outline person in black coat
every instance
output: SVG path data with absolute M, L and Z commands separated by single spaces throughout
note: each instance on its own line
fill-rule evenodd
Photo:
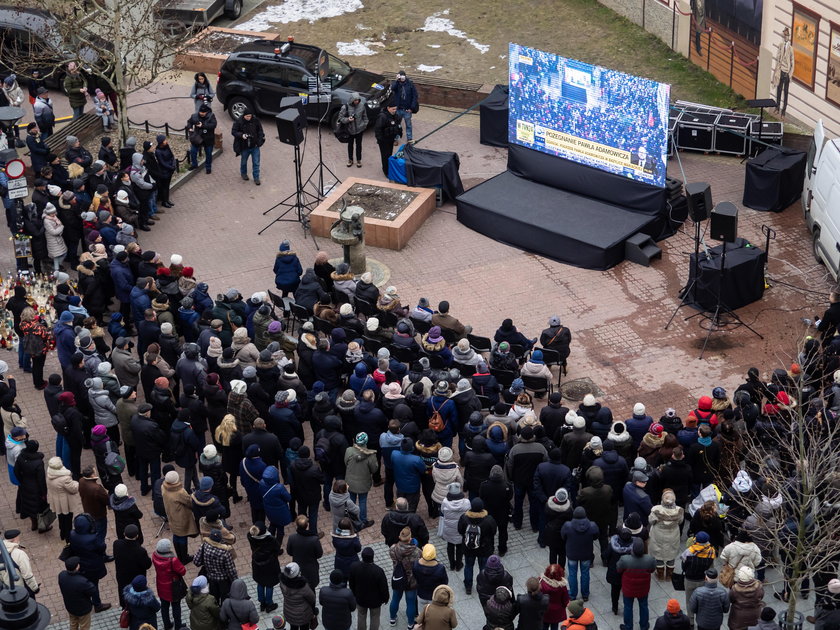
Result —
M 190 137 L 190 156 L 191 164 L 189 169 L 194 170 L 198 168 L 197 158 L 199 149 L 204 150 L 206 174 L 210 174 L 212 167 L 212 155 L 215 142 L 215 129 L 217 125 L 217 120 L 209 105 L 205 104 L 200 106 L 199 111 L 190 116 L 186 124 Z
M 503 556 L 507 553 L 508 530 L 509 516 L 514 492 L 513 486 L 506 478 L 502 467 L 496 464 L 491 469 L 487 479 L 481 482 L 478 495 L 484 502 L 485 508 L 490 516 L 495 520 L 498 530 L 498 555 Z
M 69 550 L 71 554 L 79 558 L 81 574 L 93 583 L 95 590 L 91 597 L 95 607 L 99 609 L 102 605 L 99 592 L 98 582 L 108 574 L 105 565 L 106 552 L 107 548 L 97 534 L 94 520 L 88 513 L 82 513 L 75 517 L 69 539 Z
M 123 538 L 115 540 L 113 544 L 113 553 L 120 605 L 124 608 L 123 590 L 136 576 L 141 575 L 145 576 L 152 564 L 148 553 L 143 546 L 140 537 L 140 529 L 132 524 L 127 526 L 123 532 Z
M 308 517 L 304 515 L 298 515 L 295 520 L 296 532 L 289 536 L 286 547 L 286 551 L 293 561 L 299 565 L 302 574 L 313 591 L 317 588 L 319 581 L 319 560 L 323 555 L 323 550 L 318 533 L 310 530 Z
M 49 257 L 46 242 L 45 230 L 42 217 L 42 208 L 39 209 L 34 202 L 27 205 L 22 213 L 23 219 L 23 227 L 24 233 L 31 237 L 31 249 L 33 260 L 34 271 L 39 274 L 42 269 L 42 263 L 46 266 Z M 40 179 L 38 181 L 45 181 Z
M 253 424 L 253 430 L 242 438 L 242 446 L 243 450 L 247 450 L 248 446 L 255 443 L 260 449 L 260 456 L 267 466 L 274 466 L 280 468 L 280 462 L 284 462 L 282 468 L 285 468 L 285 459 L 283 447 L 280 440 L 276 434 L 266 431 L 266 422 L 261 418 L 257 418 Z M 302 433 L 299 437 L 303 438 Z
M 308 514 L 310 530 L 317 531 L 317 521 L 319 505 L 322 497 L 324 474 L 311 458 L 309 447 L 305 445 L 298 448 L 298 458 L 289 466 L 290 476 L 291 493 L 298 505 L 298 512 Z
M 167 444 L 167 435 L 150 416 L 153 407 L 147 403 L 143 403 L 138 406 L 138 413 L 131 419 L 130 426 L 135 442 L 135 449 L 138 462 L 137 472 L 141 483 L 141 492 L 143 496 L 147 495 L 155 481 L 161 478 L 161 456 Z
M 361 553 L 361 561 L 355 563 L 350 567 L 349 582 L 349 587 L 356 599 L 357 607 L 357 627 L 365 627 L 368 612 L 370 612 L 370 625 L 374 628 L 374 618 L 378 621 L 381 606 L 389 602 L 390 594 L 388 580 L 383 569 L 374 563 L 374 550 L 370 547 L 365 547 Z
M 96 608 L 97 612 L 110 608 L 110 604 L 103 606 L 99 600 L 98 588 L 80 572 L 80 559 L 74 556 L 65 560 L 65 570 L 60 572 L 58 579 L 59 587 L 67 613 L 76 618 L 88 619 L 86 623 L 88 626 L 92 610 Z
M 560 488 L 564 488 L 571 493 L 576 485 L 573 479 L 570 468 L 561 461 L 561 450 L 555 447 L 549 453 L 549 461 L 541 463 L 537 466 L 533 481 L 533 492 L 541 505 L 545 505 L 546 501 Z M 542 543 L 542 533 L 544 529 L 544 521 L 541 517 L 538 527 L 540 532 L 538 539 Z
M 158 169 L 156 178 L 157 188 L 157 197 L 159 205 L 165 208 L 173 207 L 174 205 L 170 200 L 170 187 L 172 176 L 176 169 L 176 160 L 169 144 L 168 139 L 165 134 L 157 134 L 156 139 L 157 145 L 154 151 Z
M 257 522 L 250 528 L 247 536 L 251 550 L 252 577 L 257 584 L 257 592 L 261 611 L 270 613 L 279 607 L 273 600 L 273 588 L 279 583 L 280 575 L 280 564 L 278 558 L 283 551 L 277 539 L 267 530 L 264 522 Z
M 349 630 L 352 625 L 352 613 L 356 608 L 356 599 L 351 591 L 346 585 L 345 579 L 341 571 L 335 570 L 330 574 L 330 582 L 328 586 L 320 590 L 319 597 L 319 603 L 321 607 L 322 620 L 325 630 Z
M 16 510 L 22 519 L 30 518 L 33 530 L 38 528 L 38 515 L 48 508 L 46 478 L 44 463 L 44 454 L 39 452 L 39 442 L 31 439 L 26 441 L 24 449 L 19 454 L 14 467 L 14 473 L 19 483 L 17 490 Z
M 526 579 L 526 593 L 517 596 L 516 600 L 519 608 L 519 616 L 517 630 L 542 630 L 543 626 L 543 618 L 548 609 L 549 603 L 549 594 L 541 592 L 540 581 L 534 577 Z
M 829 343 L 840 325 L 840 292 L 831 291 L 829 298 L 830 304 L 822 316 L 818 321 L 817 330 L 822 333 L 824 343 Z
M 135 497 L 129 495 L 127 488 L 124 484 L 118 484 L 114 489 L 113 493 L 109 497 L 109 506 L 114 513 L 115 527 L 118 539 L 124 538 L 127 527 L 134 526 L 138 532 L 137 536 L 140 544 L 142 544 L 143 540 L 141 525 L 143 514 L 137 505 Z
M 493 454 L 489 452 L 486 446 L 486 438 L 480 435 L 476 435 L 471 442 L 472 450 L 467 450 L 462 459 L 462 463 L 464 467 L 464 489 L 468 491 L 470 498 L 479 496 L 480 487 L 485 480 L 489 478 L 490 473 L 492 469 L 496 464 L 496 459 Z

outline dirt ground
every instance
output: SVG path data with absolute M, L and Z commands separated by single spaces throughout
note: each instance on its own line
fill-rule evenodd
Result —
M 672 99 L 682 98 L 715 104 L 732 104 L 740 99 L 726 87 L 635 25 L 593 0 L 537 0 L 519 4 L 497 0 L 452 3 L 445 0 L 417 0 L 411 3 L 391 2 L 384 0 L 347 1 L 317 0 L 311 15 L 326 15 L 330 17 L 313 20 L 299 19 L 292 7 L 301 0 L 268 1 L 242 18 L 234 27 L 293 35 L 297 41 L 322 45 L 359 67 L 395 71 L 399 68 L 436 77 L 475 83 L 507 83 L 508 43 L 515 42 L 672 84 Z

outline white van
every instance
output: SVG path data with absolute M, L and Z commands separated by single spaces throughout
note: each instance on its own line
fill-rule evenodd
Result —
M 803 211 L 807 225 L 812 234 L 813 253 L 817 261 L 825 264 L 835 281 L 840 277 L 840 138 L 826 141 L 824 128 L 821 119 L 817 124 L 808 153 L 802 201 Z

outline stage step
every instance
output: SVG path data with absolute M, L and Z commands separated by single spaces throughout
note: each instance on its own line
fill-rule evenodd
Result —
M 628 238 L 625 242 L 625 259 L 644 266 L 650 266 L 651 261 L 656 258 L 661 258 L 662 251 L 655 243 L 649 235 L 639 232 Z

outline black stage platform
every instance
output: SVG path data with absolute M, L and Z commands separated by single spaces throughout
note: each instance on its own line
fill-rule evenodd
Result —
M 624 241 L 637 232 L 653 233 L 658 217 L 627 210 L 617 206 L 517 177 L 508 170 L 460 195 L 457 199 L 457 218 L 461 223 L 493 239 L 575 266 L 600 270 L 608 269 L 624 260 Z
M 575 266 L 599 270 L 607 269 L 625 260 L 625 240 L 641 231 L 656 240 L 672 235 L 678 224 L 670 219 L 665 189 L 657 187 L 510 143 L 508 150 L 508 170 L 458 196 L 456 200 L 458 221 L 493 239 Z

